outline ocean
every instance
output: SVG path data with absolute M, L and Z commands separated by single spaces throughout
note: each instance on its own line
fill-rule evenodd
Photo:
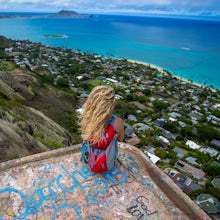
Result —
M 122 58 L 150 63 L 158 66 L 182 78 L 204 85 L 211 86 L 220 90 L 220 20 L 210 20 L 199 18 L 195 19 L 189 18 L 185 19 L 179 18 L 144 16 L 146 17 L 136 16 L 102 15 L 94 15 L 90 18 L 50 18 L 40 17 L 26 18 L 0 19 L 0 35 L 3 35 L 14 40 L 21 40 L 28 39 L 34 42 L 39 42 L 51 46 L 68 48 L 115 58 Z M 55 34 L 64 36 L 58 38 L 54 37 Z

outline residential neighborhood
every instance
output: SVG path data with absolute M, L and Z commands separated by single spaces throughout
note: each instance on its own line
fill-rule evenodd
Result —
M 125 129 L 125 142 L 135 146 L 140 149 L 162 170 L 187 194 L 202 208 L 214 218 L 219 215 L 220 211 L 219 201 L 220 197 L 220 156 L 219 152 L 220 148 L 220 91 L 216 90 L 212 87 L 208 87 L 194 84 L 192 82 L 181 79 L 165 70 L 160 69 L 150 65 L 127 60 L 122 58 L 105 57 L 100 55 L 94 54 L 62 48 L 55 48 L 26 40 L 24 41 L 15 41 L 13 46 L 9 48 L 5 48 L 6 58 L 2 58 L 1 61 L 13 61 L 18 67 L 30 70 L 43 78 L 46 82 L 65 90 L 69 90 L 78 100 L 77 112 L 80 112 L 83 104 L 92 88 L 97 85 L 108 85 L 115 88 L 117 102 L 115 110 L 115 114 L 124 119 Z M 208 203 L 212 208 L 206 209 Z

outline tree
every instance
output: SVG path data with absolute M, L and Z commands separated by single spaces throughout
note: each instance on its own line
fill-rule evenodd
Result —
M 63 88 L 68 88 L 69 86 L 68 80 L 61 77 L 62 78 L 58 78 L 56 82 L 58 87 Z
M 138 96 L 138 101 L 141 103 L 146 103 L 147 101 L 147 97 L 145 96 Z
M 184 126 L 186 127 L 181 128 L 181 135 L 184 137 L 193 137 L 194 136 L 193 132 L 192 127 L 188 126 Z
M 161 158 L 162 159 L 166 158 L 166 151 L 160 148 L 156 148 L 155 151 L 155 155 Z
M 210 195 L 211 193 L 211 195 L 219 200 L 220 198 L 220 189 L 218 188 L 216 188 L 212 186 L 208 188 L 207 191 Z
M 65 74 L 71 75 L 80 74 L 78 73 L 83 73 L 85 70 L 82 65 L 80 65 L 77 61 L 73 61 L 71 64 L 71 67 L 70 67 L 66 69 L 65 70 Z
M 155 110 L 159 111 L 167 108 L 169 105 L 170 104 L 166 103 L 165 102 L 158 99 L 154 101 L 153 104 Z
M 151 90 L 149 89 L 145 89 L 141 92 L 143 92 L 143 94 L 147 95 L 145 96 L 151 95 Z
M 209 175 L 212 176 L 216 176 L 220 175 L 220 166 L 215 164 L 210 164 L 205 168 L 205 172 Z
M 201 141 L 211 141 L 213 139 L 218 139 L 218 138 L 220 135 L 219 131 L 212 127 L 212 126 L 201 124 L 199 124 L 195 126 L 197 130 L 198 136 Z
M 54 81 L 54 76 L 51 74 L 43 74 L 42 77 L 42 81 L 47 83 L 53 85 Z
M 167 130 L 168 130 L 173 133 L 177 133 L 178 131 L 178 122 L 174 121 L 176 122 L 168 121 L 164 124 L 164 128 Z

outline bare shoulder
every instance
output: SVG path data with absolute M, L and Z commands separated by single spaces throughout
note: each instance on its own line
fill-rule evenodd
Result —
M 124 123 L 123 119 L 118 117 L 115 121 L 114 124 L 116 132 L 117 130 L 118 135 L 118 139 L 119 141 L 123 141 L 124 139 Z
M 124 125 L 123 119 L 119 117 L 117 117 L 115 121 L 115 125 L 120 125 L 118 126 L 123 125 Z

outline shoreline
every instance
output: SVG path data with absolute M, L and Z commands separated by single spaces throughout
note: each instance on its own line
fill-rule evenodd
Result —
M 197 83 L 187 79 L 181 77 L 176 75 L 175 73 L 171 73 L 170 71 L 166 70 L 161 67 L 157 65 L 146 62 L 133 60 L 127 59 L 129 62 L 134 63 L 141 64 L 147 66 L 151 67 L 149 68 L 154 68 L 156 69 L 162 74 L 166 75 L 168 73 L 164 72 L 166 71 L 174 77 L 179 80 L 187 83 L 193 86 L 197 86 L 197 87 L 201 88 L 205 87 L 210 89 L 214 92 L 216 92 L 220 91 L 219 89 L 213 88 L 209 86 Z

